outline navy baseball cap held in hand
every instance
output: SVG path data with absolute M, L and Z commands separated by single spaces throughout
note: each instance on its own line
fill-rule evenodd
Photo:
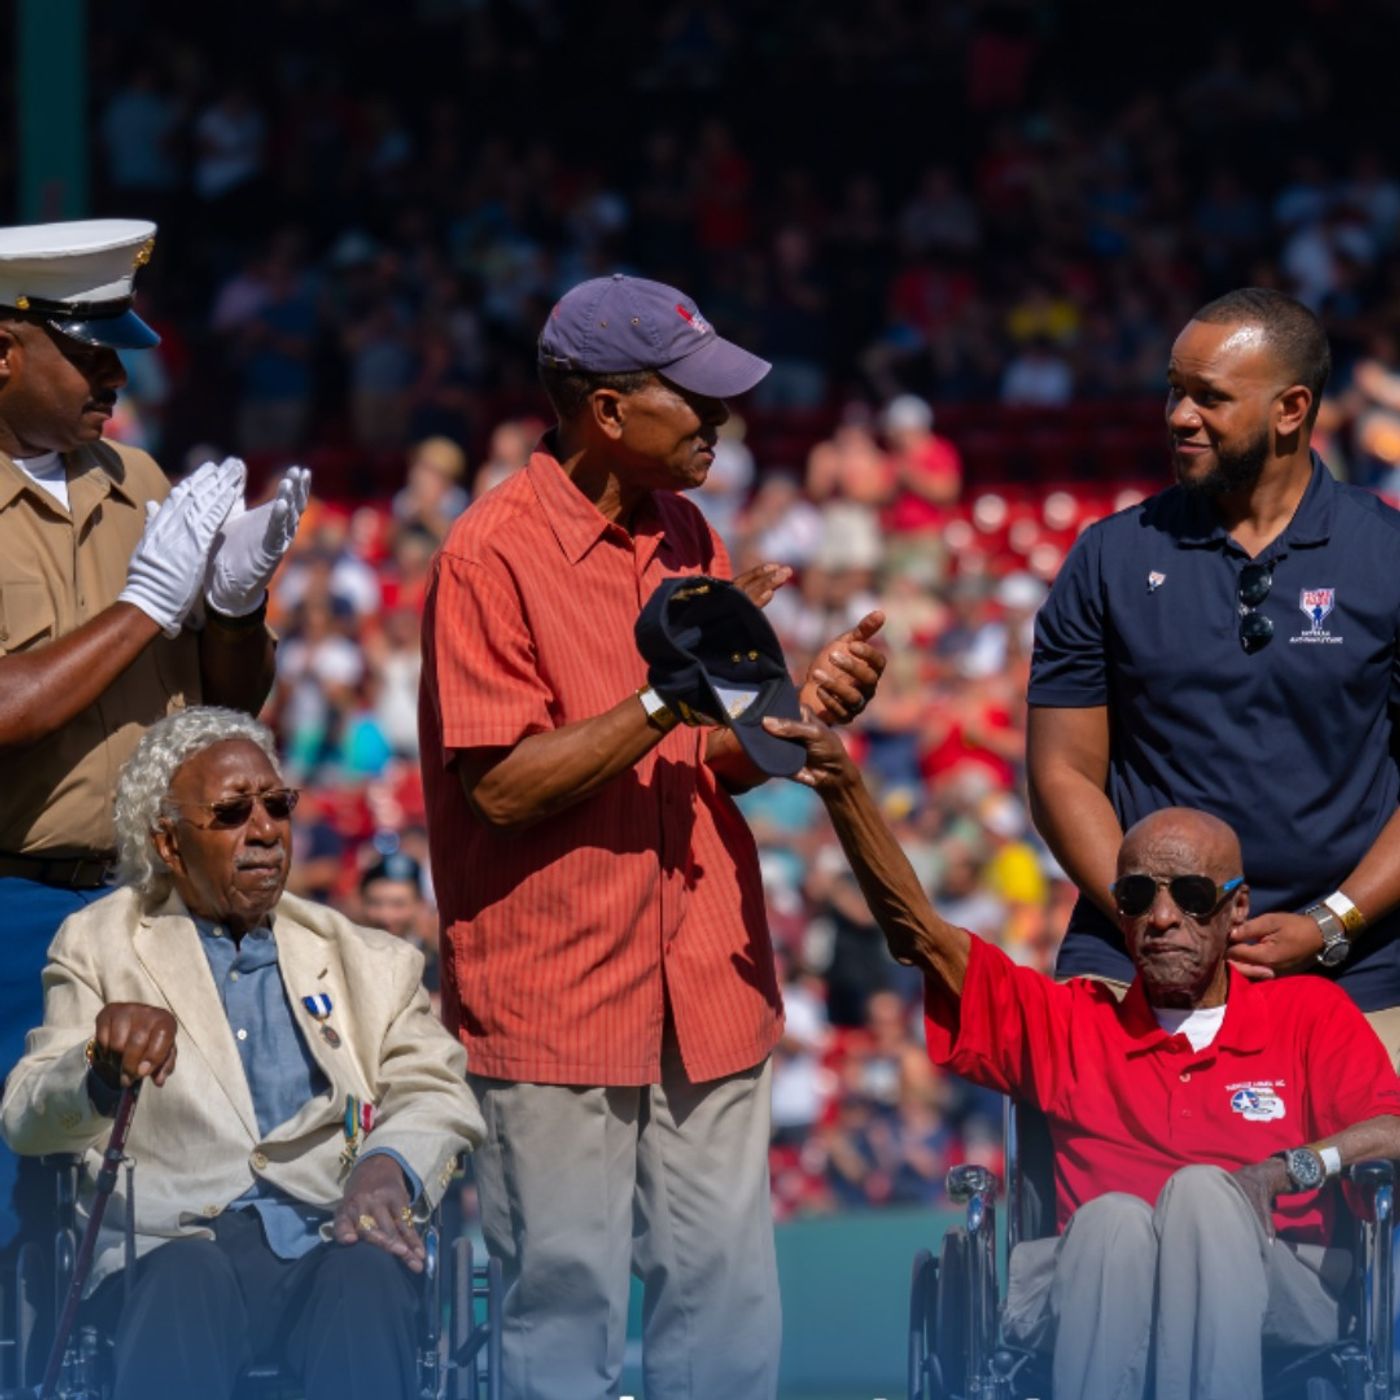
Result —
M 753 389 L 772 368 L 768 362 L 719 337 L 689 296 L 664 284 L 619 273 L 581 283 L 566 293 L 553 308 L 539 338 L 538 352 L 540 364 L 561 370 L 603 374 L 654 371 L 682 389 L 708 397 L 726 399 Z
M 802 743 L 770 735 L 761 724 L 766 716 L 800 719 L 800 703 L 776 634 L 758 607 L 733 583 L 701 575 L 667 579 L 655 590 L 634 627 L 638 650 L 649 665 L 648 684 L 686 723 L 728 726 L 757 768 L 772 776 L 791 777 L 803 767 L 807 754 Z

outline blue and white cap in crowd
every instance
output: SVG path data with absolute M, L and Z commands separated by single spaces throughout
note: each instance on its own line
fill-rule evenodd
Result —
M 553 368 L 590 373 L 621 373 L 652 370 L 686 391 L 723 400 L 751 390 L 772 369 L 769 363 L 719 336 L 689 296 L 664 284 L 619 273 L 581 283 L 566 293 L 553 308 L 539 338 L 539 363 Z
M 157 225 L 143 220 L 102 219 L 0 228 L 0 307 L 13 308 L 82 343 L 125 349 L 149 348 L 159 343 L 159 335 L 132 310 L 134 276 L 151 258 Z

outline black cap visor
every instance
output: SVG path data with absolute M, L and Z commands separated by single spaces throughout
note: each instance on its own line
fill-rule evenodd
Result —
M 91 316 L 67 319 L 56 316 L 44 317 L 45 322 L 60 333 L 84 344 L 121 349 L 150 349 L 161 343 L 158 334 L 129 307 L 116 315 L 97 317 Z

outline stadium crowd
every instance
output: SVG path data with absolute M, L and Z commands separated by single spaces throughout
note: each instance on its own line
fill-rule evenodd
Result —
M 310 460 L 318 494 L 271 600 L 281 642 L 271 716 L 301 802 L 292 888 L 436 949 L 417 747 L 419 620 L 432 551 L 466 503 L 522 466 L 542 426 L 532 338 L 556 294 L 579 279 L 618 267 L 691 287 L 717 326 L 774 362 L 774 371 L 728 427 L 700 502 L 741 567 L 773 559 L 799 571 L 768 609 L 796 671 L 816 645 L 879 603 L 890 664 L 879 698 L 851 735 L 859 759 L 940 912 L 1047 970 L 1074 896 L 1029 827 L 1022 795 L 1029 626 L 1066 549 L 1087 522 L 1133 501 L 1166 473 L 1155 427 L 1129 472 L 1094 482 L 1073 444 L 1095 439 L 1097 415 L 1159 393 L 1170 336 L 1204 297 L 1238 282 L 1284 286 L 1324 315 L 1339 365 L 1320 425 L 1331 467 L 1382 489 L 1400 484 L 1400 285 L 1390 256 L 1400 235 L 1400 178 L 1384 140 L 1326 149 L 1325 125 L 1343 99 L 1303 30 L 1279 48 L 1223 39 L 1194 65 L 1082 97 L 1073 84 L 1077 12 L 1019 3 L 877 4 L 881 23 L 835 3 L 730 23 L 723 6 L 678 0 L 638 24 L 618 5 L 492 4 L 420 0 L 417 27 L 332 0 L 284 0 L 259 6 L 281 35 L 273 60 L 252 67 L 236 34 L 222 53 L 195 44 L 179 7 L 145 0 L 140 62 L 95 14 L 102 213 L 156 216 L 172 232 L 143 287 L 143 311 L 164 335 L 159 352 L 129 359 L 133 382 L 113 434 L 150 447 L 171 467 L 231 450 L 260 465 Z M 934 1070 L 920 1048 L 919 982 L 890 960 L 811 792 L 774 782 L 741 801 L 759 844 L 789 1021 L 774 1073 L 773 1191 L 778 1214 L 938 1201 L 948 1164 L 998 1155 L 1000 1102 Z M 814 87 L 831 84 L 893 111 L 937 74 L 957 103 L 930 98 L 928 127 L 904 122 L 880 155 L 846 146 L 830 113 L 801 140 L 759 139 L 754 109 L 711 100 L 743 89 L 777 46 Z M 987 489 L 946 423 L 984 430 L 1032 414 L 1040 479 Z M 567 131 L 548 126 L 570 77 L 620 53 L 630 80 Z M 354 23 L 363 59 L 320 52 L 323 25 Z M 598 139 L 632 100 L 647 128 L 626 144 Z M 973 113 L 950 140 L 933 120 L 945 105 Z M 523 91 L 539 96 L 538 120 L 519 121 Z M 667 96 L 695 97 L 684 120 Z

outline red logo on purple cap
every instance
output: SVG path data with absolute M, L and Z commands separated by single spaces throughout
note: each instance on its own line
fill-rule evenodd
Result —
M 703 334 L 708 332 L 712 329 L 698 311 L 693 313 L 681 304 L 676 304 L 675 311 L 696 331 Z

